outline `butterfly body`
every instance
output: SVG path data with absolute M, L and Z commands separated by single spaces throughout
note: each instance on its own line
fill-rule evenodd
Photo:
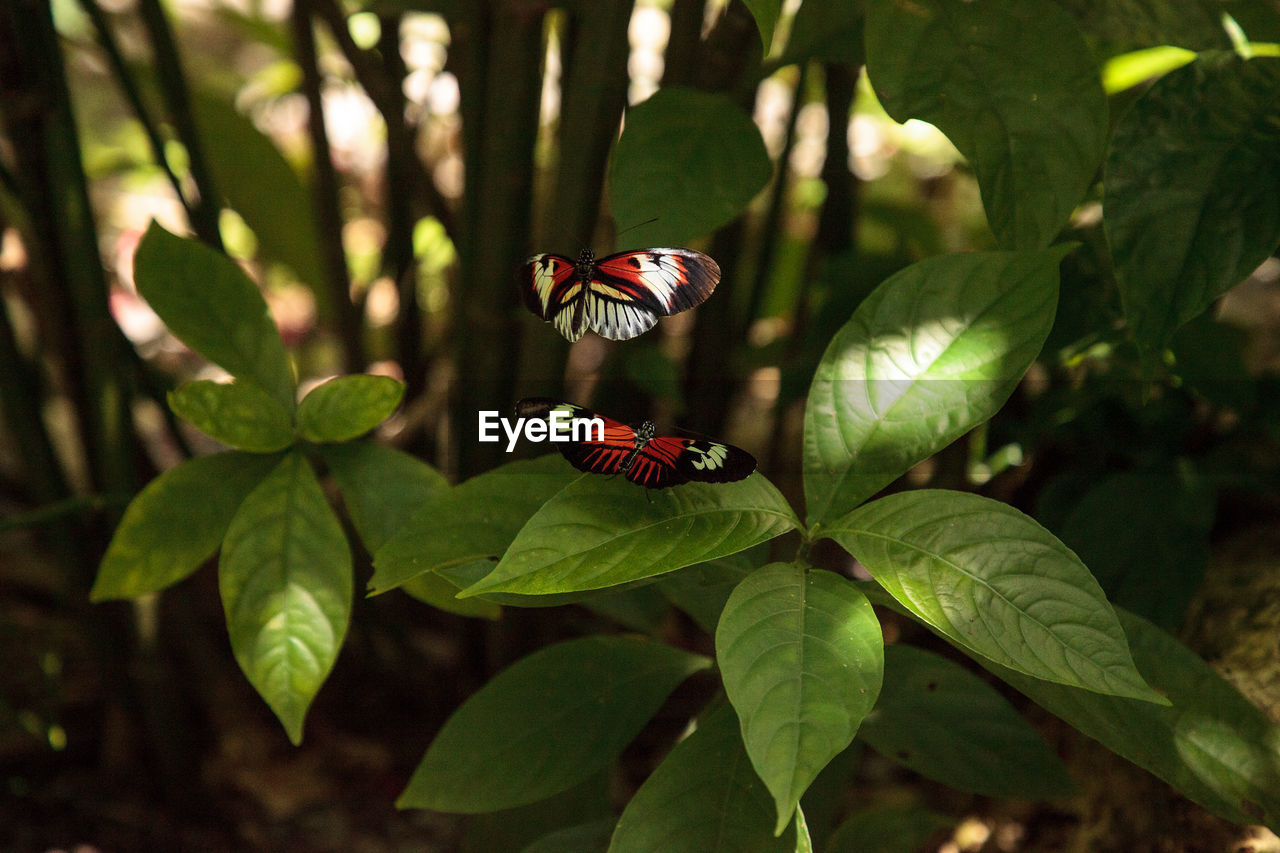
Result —
M 629 481 L 650 489 L 660 489 L 693 481 L 718 483 L 742 480 L 756 469 L 756 460 L 747 452 L 731 445 L 702 439 L 658 435 L 654 423 L 647 421 L 635 428 L 572 404 L 548 398 L 527 398 L 516 403 L 516 414 L 522 417 L 549 417 L 553 410 L 559 410 L 574 418 L 599 418 L 605 424 L 600 438 L 557 443 L 561 452 L 574 467 L 581 471 L 610 475 L 623 474 Z
M 626 340 L 642 334 L 656 324 L 658 318 L 688 310 L 706 300 L 720 280 L 720 269 L 714 260 L 700 252 L 678 248 L 657 248 L 613 254 L 597 260 L 592 250 L 583 250 L 576 260 L 550 253 L 532 256 L 521 266 L 518 277 L 522 298 L 532 312 L 553 325 L 567 340 L 576 341 L 589 329 L 612 340 Z

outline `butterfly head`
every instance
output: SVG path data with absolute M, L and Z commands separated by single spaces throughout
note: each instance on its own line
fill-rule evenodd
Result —
M 650 421 L 644 421 L 640 426 L 635 429 L 635 433 L 637 445 L 641 447 L 656 436 L 656 427 L 654 423 Z
M 595 256 L 593 250 L 589 249 L 583 249 L 578 256 L 576 263 L 576 271 L 579 276 L 585 278 L 589 277 L 595 272 Z

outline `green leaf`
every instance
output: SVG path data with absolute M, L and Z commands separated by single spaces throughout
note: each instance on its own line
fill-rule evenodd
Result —
M 612 825 L 616 820 L 609 790 L 612 767 L 606 767 L 567 790 L 535 803 L 510 809 L 471 815 L 464 820 L 465 832 L 459 853 L 495 853 L 499 851 L 519 850 L 551 833 L 591 820 L 608 820 Z
M 1057 265 L 1067 249 L 1059 247 L 1039 252 L 994 252 L 934 257 L 913 265 L 884 281 L 860 306 L 828 346 L 812 382 L 806 407 L 804 433 L 804 484 L 810 524 L 821 524 L 841 516 L 923 460 L 993 415 L 1005 402 L 1041 348 L 1053 322 L 1058 282 Z
M 450 487 L 444 477 L 433 467 L 399 450 L 367 441 L 325 445 L 319 450 L 339 489 L 356 530 L 369 553 L 374 554 L 403 527 L 420 507 L 446 493 Z
M 867 72 L 881 102 L 896 121 L 918 118 L 936 125 L 969 161 L 975 171 L 991 229 L 1005 248 L 1043 248 L 1053 240 L 1091 184 L 1104 154 L 1108 130 L 1108 109 L 1097 66 L 1073 19 L 1051 0 L 983 0 L 979 2 L 869 0 L 866 25 Z
M 871 850 L 880 853 L 915 853 L 933 836 L 954 825 L 954 821 L 916 805 L 903 806 L 882 806 L 857 812 L 839 827 L 828 842 L 825 853 L 866 853 Z
M 1070 793 L 1074 785 L 1054 751 L 996 690 L 972 673 L 933 653 L 896 643 L 885 648 L 885 676 L 878 703 L 859 731 L 859 737 L 882 755 L 926 777 L 956 789 L 996 797 L 1032 799 L 1052 799 Z
M 239 112 L 229 100 L 207 92 L 195 92 L 192 105 L 196 121 L 201 130 L 201 145 L 214 173 L 215 185 L 256 236 L 260 255 L 291 267 L 298 279 L 311 287 L 322 305 L 327 301 L 319 261 L 321 254 L 313 219 L 314 203 L 310 192 L 270 138 L 258 130 L 251 118 Z
M 306 710 L 330 671 L 344 638 L 351 610 L 353 575 L 350 549 L 341 527 L 305 457 L 294 451 L 244 500 L 226 532 L 219 569 L 220 588 L 233 653 L 250 682 L 279 718 L 294 745 L 300 743 Z
M 190 459 L 156 477 L 130 503 L 104 555 L 90 598 L 94 601 L 134 597 L 159 590 L 186 578 L 217 550 L 239 505 L 278 462 L 280 457 L 228 452 Z
M 1215 518 L 1216 499 L 1213 489 L 1172 472 L 1131 471 L 1113 474 L 1095 483 L 1068 515 L 1059 534 L 1065 544 L 1073 549 L 1090 568 L 1111 601 L 1156 622 L 1167 630 L 1179 630 L 1188 606 L 1205 572 L 1209 557 L 1209 534 Z
M 754 558 L 752 552 L 740 552 L 691 566 L 666 575 L 656 584 L 657 588 L 670 602 L 690 616 L 707 633 L 714 636 L 722 610 L 734 588 L 755 569 L 763 564 L 764 557 Z
M 789 823 L 803 793 L 832 758 L 848 747 L 879 693 L 884 664 L 882 630 L 869 602 L 850 582 L 829 571 L 807 571 L 801 563 L 773 563 L 753 572 L 736 587 L 725 606 L 716 634 L 716 652 L 727 695 L 737 711 L 746 749 L 755 769 L 773 796 L 777 811 L 776 835 Z
M 630 587 L 603 590 L 582 596 L 581 605 L 597 614 L 613 620 L 633 631 L 648 634 L 656 634 L 662 627 L 671 611 L 670 602 L 651 584 L 637 584 Z M 459 601 L 469 601 L 475 599 L 462 599 Z
M 614 219 L 622 226 L 631 226 L 656 217 L 656 221 L 630 230 L 627 237 L 634 246 L 682 245 L 736 218 L 769 180 L 773 169 L 757 126 L 728 96 L 668 86 L 628 111 L 625 128 L 615 148 L 609 174 Z
M 1077 21 L 1101 55 L 1108 56 L 1139 49 L 1171 45 L 1192 50 L 1227 49 L 1230 45 L 1221 21 L 1222 11 L 1234 3 L 1224 3 L 1219 0 L 1057 0 Z
M 570 787 L 611 763 L 675 688 L 691 674 L 710 665 L 709 659 L 655 643 L 631 638 L 594 636 L 556 644 L 526 657 L 500 673 L 456 710 L 434 739 L 397 803 L 401 808 L 428 808 L 446 812 L 478 813 L 536 802 Z
M 921 490 L 894 494 L 865 505 L 823 530 L 862 562 L 877 582 L 905 607 L 950 640 L 973 653 L 1038 678 L 1105 693 L 1165 704 L 1166 700 L 1149 687 L 1134 666 L 1122 629 L 1101 588 L 1076 555 L 1034 520 L 1006 504 L 971 494 L 940 490 Z
M 520 853 L 606 853 L 616 823 L 611 817 L 600 820 L 565 828 L 545 836 L 524 848 Z
M 781 12 L 782 4 L 781 0 L 745 0 L 745 4 L 755 20 L 762 39 L 764 53 L 768 53 L 771 46 L 777 21 Z
M 839 0 L 839 2 L 803 2 L 793 20 L 784 53 L 781 59 L 782 64 L 815 60 L 861 65 L 864 58 L 864 27 L 865 13 L 863 0 Z
M 479 597 L 460 599 L 456 597 L 459 587 L 439 575 L 432 573 L 424 573 L 404 582 L 399 588 L 407 594 L 421 602 L 441 610 L 463 616 L 497 620 L 501 614 L 501 606 L 495 602 Z
M 623 811 L 608 853 L 793 853 L 796 840 L 772 835 L 773 809 L 769 793 L 752 768 L 741 741 L 737 721 L 727 704 L 701 718 L 695 731 L 675 747 L 639 789 Z
M 691 483 L 651 493 L 622 479 L 587 476 L 575 481 L 550 499 L 526 523 L 491 574 L 464 591 L 463 595 L 497 591 L 537 595 L 603 588 L 650 577 L 740 551 L 800 526 L 780 492 L 758 472 L 739 482 L 720 484 Z
M 1280 244 L 1280 59 L 1261 57 L 1246 61 L 1229 54 L 1210 54 L 1159 79 L 1128 111 L 1116 129 L 1105 177 L 1104 219 L 1125 314 L 1138 343 L 1151 352 L 1164 348 L 1178 328 L 1203 311 L 1215 298 L 1247 277 Z
M 194 351 L 238 377 L 254 381 L 290 412 L 295 410 L 295 386 L 286 351 L 263 298 L 257 288 L 234 261 L 196 241 L 177 237 L 153 221 L 140 243 L 134 258 L 134 277 L 139 292 L 178 338 Z
M 1280 826 L 1280 729 L 1201 659 L 1164 632 L 1139 617 L 1121 610 L 1119 615 L 1137 661 L 1152 684 L 1171 699 L 1171 707 L 1098 694 L 1033 679 L 1009 669 L 979 660 L 983 665 L 1043 707 L 1108 748 L 1167 782 L 1181 793 L 1220 817 L 1238 823 Z
M 506 550 L 522 527 L 545 502 L 579 476 L 558 453 L 536 459 L 512 462 L 468 480 L 418 510 L 397 534 L 375 552 L 374 573 L 369 583 L 370 594 L 381 593 L 425 572 L 473 565 L 479 561 L 497 560 Z
M 186 383 L 168 394 L 168 404 L 175 414 L 191 423 L 205 434 L 223 443 L 242 450 L 261 453 L 281 450 L 293 444 L 293 430 L 289 412 L 274 398 L 250 380 L 224 383 L 202 380 Z
M 390 377 L 359 374 L 334 378 L 316 387 L 304 397 L 298 407 L 297 416 L 299 435 L 309 441 L 320 443 L 333 443 L 350 441 L 374 428 L 393 413 L 403 397 L 405 385 Z

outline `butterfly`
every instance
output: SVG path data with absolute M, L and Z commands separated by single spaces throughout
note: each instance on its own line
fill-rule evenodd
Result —
M 697 306 L 711 294 L 720 280 L 721 270 L 712 257 L 684 248 L 656 248 L 612 254 L 597 260 L 591 250 L 583 250 L 576 261 L 558 254 L 539 254 L 528 259 L 519 270 L 518 279 L 523 300 L 532 312 L 553 325 L 567 340 L 576 341 L 589 329 L 611 340 L 628 340 L 654 327 L 659 316 L 669 316 Z
M 550 419 L 553 412 L 560 412 L 572 419 L 598 419 L 603 422 L 603 432 L 588 430 L 585 440 L 553 440 L 567 460 L 577 469 L 585 472 L 611 475 L 622 474 L 630 481 L 649 489 L 660 489 L 693 481 L 719 483 L 743 480 L 756 469 L 756 460 L 751 454 L 735 446 L 702 439 L 657 435 L 654 423 L 647 421 L 635 428 L 570 403 L 540 397 L 522 399 L 515 406 L 517 416 Z

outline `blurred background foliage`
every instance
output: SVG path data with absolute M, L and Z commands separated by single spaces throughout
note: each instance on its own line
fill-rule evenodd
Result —
M 994 247 L 972 174 L 946 138 L 926 123 L 890 121 L 862 75 L 862 14 L 859 2 L 778 2 L 772 33 L 738 0 L 12 0 L 0 12 L 0 407 L 0 578 L 0 647 L 10 663 L 0 681 L 1 825 L 32 827 L 16 846 L 87 841 L 127 849 L 389 849 L 413 843 L 474 850 L 514 850 L 512 815 L 459 822 L 427 813 L 394 814 L 390 804 L 432 731 L 488 674 L 531 648 L 607 616 L 567 607 L 553 621 L 512 610 L 497 624 L 433 610 L 397 594 L 359 602 L 345 653 L 317 705 L 309 744 L 292 752 L 231 662 L 210 573 L 133 606 L 89 607 L 85 592 L 123 504 L 157 472 L 212 446 L 174 421 L 163 396 L 178 380 L 218 376 L 171 337 L 131 286 L 131 254 L 151 218 L 229 252 L 258 279 L 304 383 L 351 371 L 387 374 L 407 382 L 406 406 L 379 434 L 459 480 L 502 462 L 501 446 L 473 442 L 477 409 L 504 410 L 523 394 L 560 394 L 626 421 L 648 416 L 742 444 L 793 502 L 800 500 L 798 439 L 804 392 L 825 344 L 866 294 L 892 272 L 932 254 Z M 1266 625 L 1280 593 L 1273 579 L 1280 401 L 1276 389 L 1279 260 L 1272 259 L 1178 335 L 1154 380 L 1126 338 L 1096 200 L 1082 206 L 1064 237 L 1081 244 L 1063 263 L 1062 303 L 1048 346 L 1013 401 L 991 422 L 908 474 L 908 482 L 982 491 L 1028 510 L 1077 549 L 1114 600 L 1176 631 L 1197 614 L 1185 635 L 1224 660 L 1241 651 L 1233 633 L 1241 623 Z M 519 306 L 512 275 L 528 254 L 660 245 L 670 239 L 708 251 L 725 271 L 715 299 L 624 346 L 590 336 L 571 347 Z M 1115 121 L 1150 78 L 1205 48 L 1230 48 L 1234 25 L 1254 41 L 1280 41 L 1280 14 L 1269 0 L 1182 3 L 1064 0 L 1102 63 Z M 724 198 L 690 198 L 689 217 L 646 222 L 644 182 L 610 159 L 625 117 L 637 134 L 618 144 L 672 149 L 672 168 L 727 169 Z M 881 767 L 883 786 L 919 790 L 991 825 L 1026 821 Z M 683 717 L 675 706 L 625 756 L 633 784 Z M 523 824 L 530 838 L 599 793 L 601 787 L 560 797 Z M 692 635 L 697 626 L 631 604 L 613 616 Z M 719 144 L 685 152 L 683 121 L 724 128 Z M 1195 595 L 1211 561 L 1225 566 Z

